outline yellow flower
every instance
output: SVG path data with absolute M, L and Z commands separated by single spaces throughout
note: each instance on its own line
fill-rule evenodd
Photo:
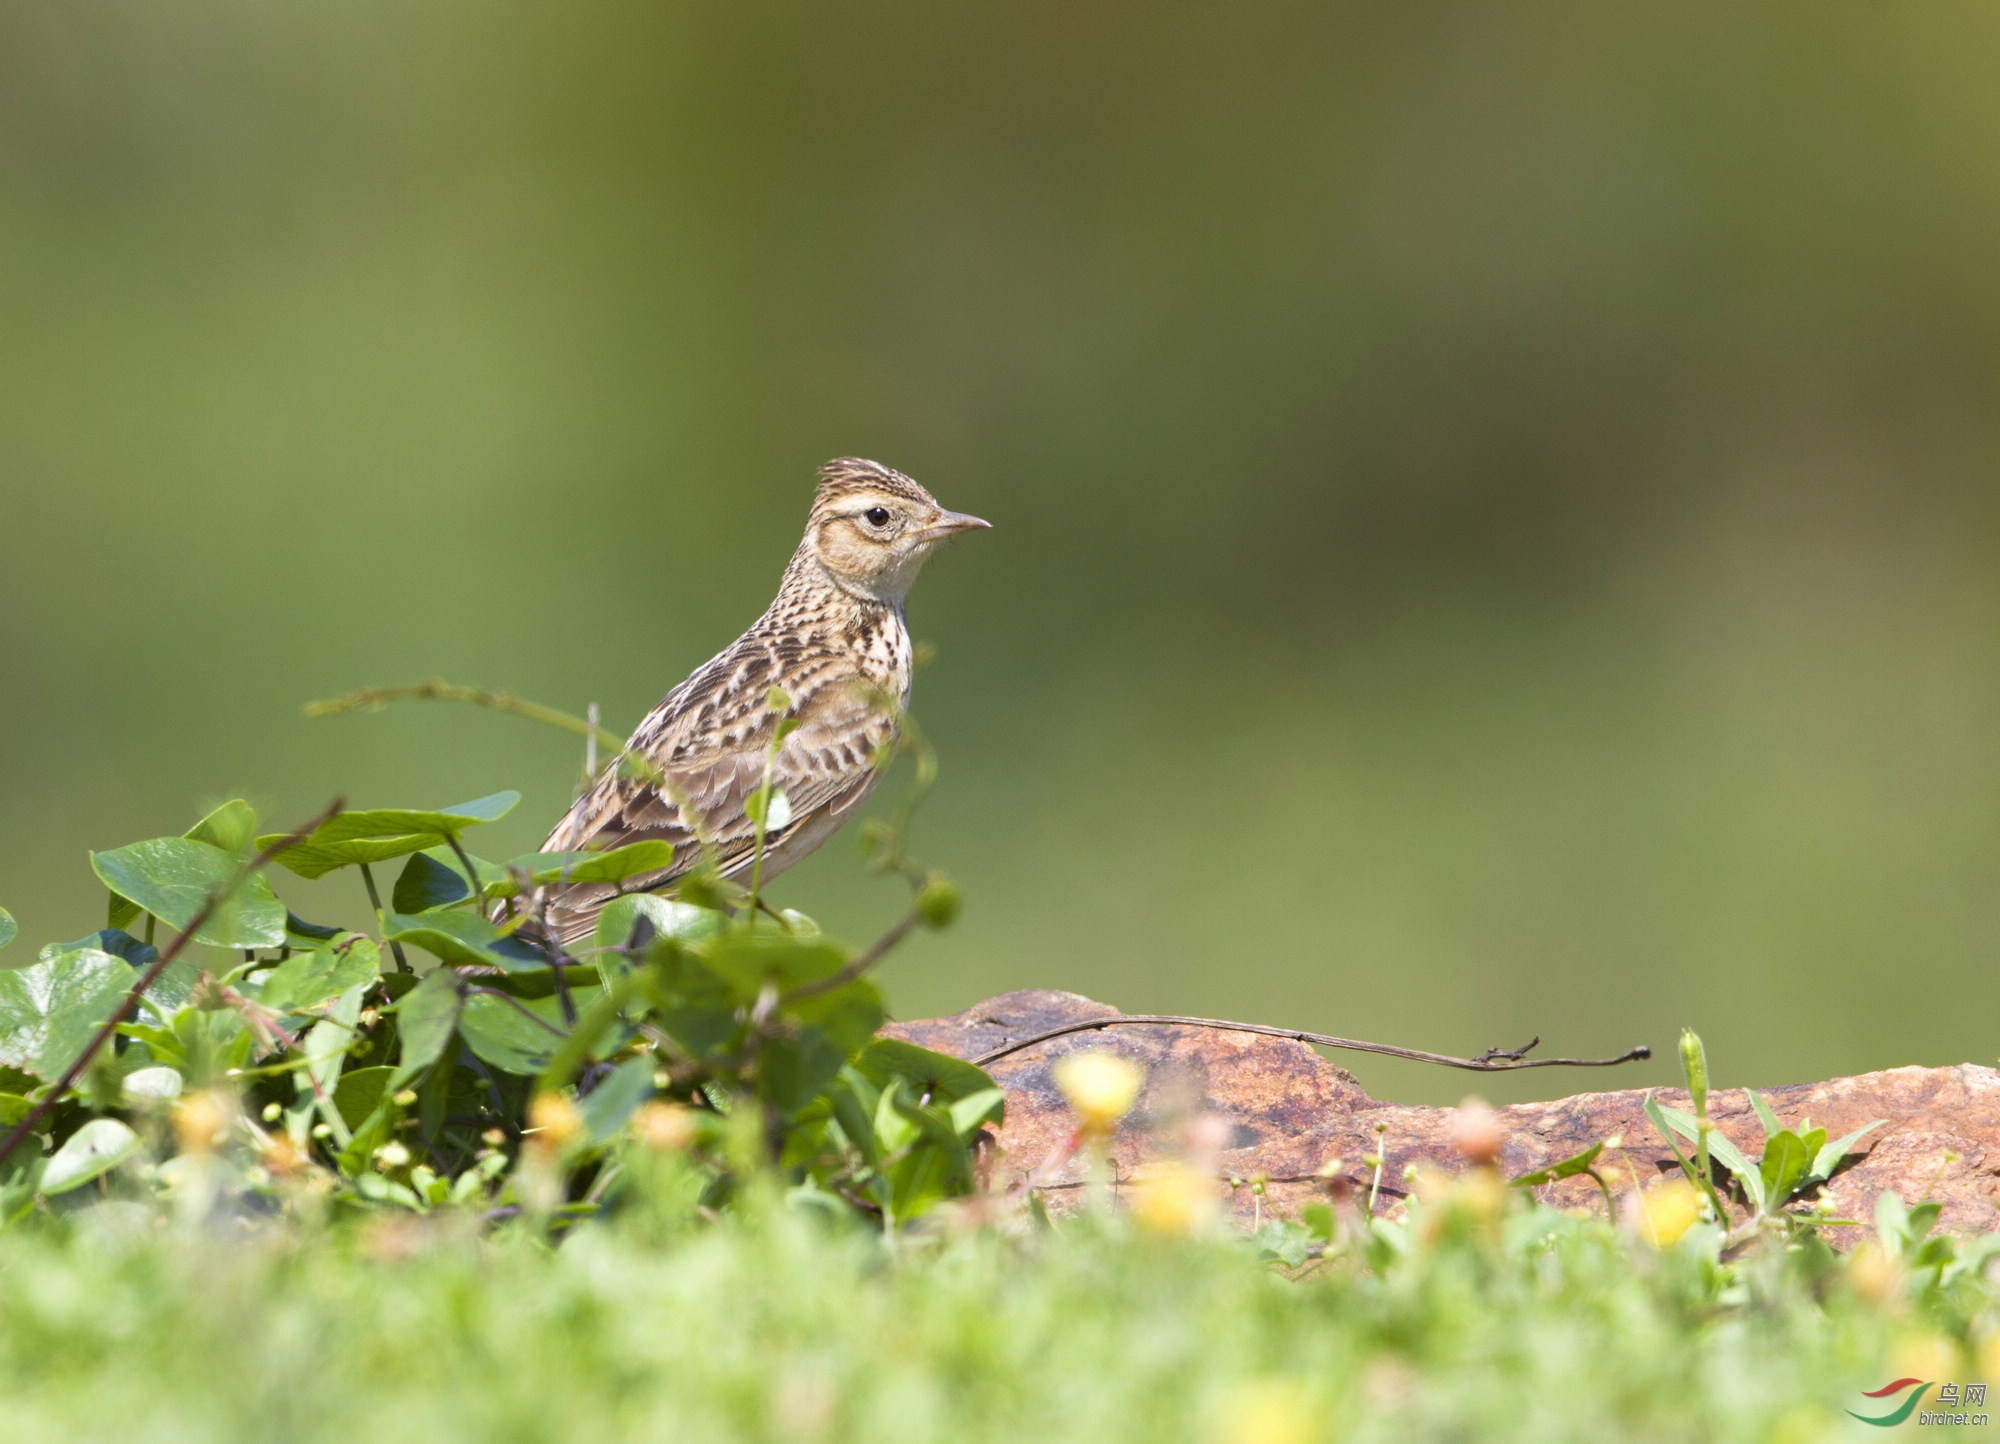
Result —
M 1925 1380 L 1948 1380 L 1959 1374 L 1961 1361 L 1959 1349 L 1954 1342 L 1940 1334 L 1926 1331 L 1903 1334 L 1892 1347 L 1888 1366 L 1896 1377 L 1914 1377 Z
M 1131 1109 L 1145 1080 L 1144 1069 L 1117 1054 L 1096 1050 L 1067 1054 L 1056 1063 L 1053 1077 L 1086 1131 L 1109 1132 Z
M 1701 1201 L 1693 1185 L 1681 1176 L 1658 1184 L 1643 1193 L 1638 1201 L 1640 1235 L 1658 1246 L 1667 1247 L 1675 1244 L 1700 1217 Z
M 580 1110 L 565 1093 L 541 1093 L 534 1097 L 529 1108 L 528 1120 L 530 1125 L 525 1140 L 530 1148 L 544 1154 L 557 1154 L 583 1133 L 584 1123 Z
M 1189 1237 L 1202 1229 L 1216 1216 L 1218 1199 L 1217 1183 L 1188 1160 L 1174 1160 L 1140 1180 L 1133 1196 L 1132 1212 L 1142 1229 L 1167 1237 Z
M 234 1099 L 212 1088 L 183 1098 L 174 1105 L 173 1125 L 181 1151 L 190 1154 L 210 1154 L 226 1141 L 228 1129 L 235 1115 Z
M 1293 1379 L 1273 1376 L 1249 1381 L 1235 1387 L 1221 1412 L 1216 1434 L 1221 1444 L 1305 1444 L 1324 1435 L 1323 1422 L 1301 1383 Z
M 692 1146 L 698 1133 L 694 1110 L 682 1105 L 654 1100 L 640 1108 L 633 1117 L 630 1127 L 634 1138 L 646 1147 L 657 1152 L 681 1152 Z
M 1869 1240 L 1856 1249 L 1849 1259 L 1846 1273 L 1849 1284 L 1862 1299 L 1878 1307 L 1886 1303 L 1895 1295 L 1902 1278 L 1902 1270 L 1899 1264 L 1888 1256 L 1875 1241 Z

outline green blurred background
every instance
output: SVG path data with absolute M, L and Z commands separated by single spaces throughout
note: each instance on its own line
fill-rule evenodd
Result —
M 528 799 L 477 851 L 526 851 L 565 804 L 580 760 L 569 739 L 499 715 L 434 706 L 307 722 L 300 705 L 359 685 L 446 675 L 578 709 L 594 698 L 619 730 L 761 611 L 796 540 L 819 461 L 873 455 L 997 525 L 935 559 L 911 601 L 912 630 L 941 649 L 915 696 L 945 767 L 916 842 L 969 896 L 957 928 L 912 942 L 884 972 L 902 1016 L 951 1011 L 1009 987 L 1068 987 L 1132 1009 L 1212 1013 L 1462 1052 L 1526 1040 L 1595 1053 L 1702 1029 L 1720 1081 L 1777 1083 L 1913 1062 L 1992 1061 L 2000 913 L 2000 83 L 2000 13 L 1984 6 L 1644 7 L 440 4 L 6 0 L 0 13 L 0 897 L 24 926 L 12 964 L 102 918 L 84 851 L 185 828 L 208 802 L 242 793 L 277 824 L 343 790 L 358 805 L 436 805 L 513 785 Z M 780 897 L 860 940 L 902 905 L 842 837 L 781 883 Z M 1602 1073 L 1492 1079 L 1344 1058 L 1377 1093 L 1415 1100 L 1531 1096 L 1604 1085 Z M 314 917 L 361 920 L 352 880 L 286 894 Z M 1665 1081 L 1666 1057 L 1619 1080 Z

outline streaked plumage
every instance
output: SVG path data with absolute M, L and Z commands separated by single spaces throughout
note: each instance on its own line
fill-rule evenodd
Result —
M 673 866 L 627 883 L 625 892 L 664 888 L 695 867 L 701 854 L 694 823 L 704 830 L 724 875 L 749 879 L 756 838 L 744 804 L 761 784 L 774 724 L 782 714 L 799 720 L 777 755 L 772 778 L 789 803 L 790 822 L 768 834 L 762 875 L 767 880 L 810 853 L 848 817 L 876 784 L 878 751 L 891 739 L 910 690 L 913 653 L 904 618 L 904 597 L 929 553 L 950 536 L 988 523 L 944 509 L 913 480 L 875 462 L 844 458 L 823 466 L 805 534 L 770 607 L 742 636 L 676 687 L 643 719 L 627 744 L 668 774 L 670 790 L 611 770 L 581 797 L 544 843 L 544 851 L 596 850 L 659 839 L 674 844 Z M 613 889 L 572 885 L 549 899 L 549 928 L 565 945 L 588 933 Z M 774 715 L 766 703 L 773 685 L 789 697 L 789 711 Z M 684 817 L 673 793 L 698 817 Z

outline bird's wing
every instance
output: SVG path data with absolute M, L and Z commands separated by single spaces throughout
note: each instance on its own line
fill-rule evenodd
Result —
M 774 716 L 762 709 L 751 717 L 731 716 L 709 746 L 694 755 L 686 723 L 699 717 L 699 708 L 681 708 L 668 727 L 654 724 L 684 689 L 676 689 L 637 734 L 666 774 L 666 788 L 646 778 L 609 772 L 581 799 L 545 843 L 545 850 L 601 850 L 641 841 L 666 841 L 676 849 L 670 867 L 625 881 L 624 892 L 651 891 L 667 885 L 693 869 L 703 856 L 703 837 L 724 876 L 748 869 L 755 857 L 756 831 L 745 804 L 762 783 Z M 791 815 L 787 826 L 767 831 L 766 850 L 823 808 L 839 817 L 860 801 L 874 785 L 877 752 L 895 736 L 895 721 L 861 687 L 822 684 L 795 702 L 791 713 L 799 722 L 771 763 L 772 782 L 783 791 Z M 554 899 L 555 927 L 565 942 L 593 928 L 596 913 L 617 891 L 598 884 L 566 888 Z

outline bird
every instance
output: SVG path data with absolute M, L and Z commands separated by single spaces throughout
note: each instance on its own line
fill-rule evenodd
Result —
M 723 878 L 748 880 L 757 863 L 756 827 L 746 806 L 763 785 L 768 758 L 773 788 L 759 879 L 766 882 L 811 853 L 848 819 L 873 789 L 909 698 L 914 661 L 904 601 L 924 563 L 947 539 L 991 526 L 985 519 L 944 509 L 922 485 L 888 466 L 858 458 L 840 458 L 821 467 L 805 530 L 769 607 L 743 634 L 667 693 L 636 727 L 625 748 L 658 770 L 653 775 L 613 766 L 590 785 L 546 838 L 544 853 L 598 851 L 647 840 L 672 844 L 671 864 L 619 884 L 553 884 L 538 901 L 537 932 L 566 948 L 592 932 L 603 906 L 620 893 L 661 891 L 693 871 L 707 853 Z M 796 724 L 770 758 L 774 729 L 787 720 Z

